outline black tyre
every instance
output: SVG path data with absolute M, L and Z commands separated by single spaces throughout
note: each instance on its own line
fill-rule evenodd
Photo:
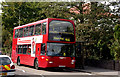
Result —
M 17 61 L 17 65 L 20 66 L 21 65 L 20 62 L 20 58 L 18 58 Z
M 35 69 L 37 69 L 38 71 L 39 67 L 38 64 L 38 60 L 36 58 L 34 65 Z

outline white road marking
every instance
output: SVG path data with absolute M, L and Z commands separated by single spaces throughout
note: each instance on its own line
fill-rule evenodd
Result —
M 22 72 L 25 72 L 25 70 L 22 70 Z
M 88 73 L 88 75 L 94 75 L 89 73 Z
M 31 73 L 35 75 L 41 75 L 39 76 L 44 77 L 44 75 L 40 73 L 39 74 L 37 73 Z
M 16 69 L 23 72 L 25 72 L 25 70 L 20 69 Z
M 44 75 L 39 73 L 40 74 L 36 73 L 31 73 L 35 75 L 41 75 L 39 76 L 44 77 Z M 16 69 L 25 73 L 27 71 L 20 69 Z

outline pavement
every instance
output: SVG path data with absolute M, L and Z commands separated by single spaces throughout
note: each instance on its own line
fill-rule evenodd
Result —
M 80 71 L 90 73 L 94 75 L 113 75 L 116 76 L 114 75 L 120 76 L 120 71 L 118 71 L 107 69 L 99 68 L 87 66 L 85 66 L 84 69 L 79 69 Z

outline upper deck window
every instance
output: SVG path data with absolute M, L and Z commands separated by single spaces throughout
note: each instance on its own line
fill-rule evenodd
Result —
M 19 29 L 16 29 L 15 32 L 15 38 L 18 38 Z
M 20 28 L 19 31 L 19 37 L 23 37 L 23 28 Z
M 29 27 L 29 32 L 28 36 L 30 36 L 34 35 L 34 25 L 33 25 Z
M 75 41 L 74 32 L 74 28 L 72 23 L 67 21 L 64 21 L 54 20 L 50 22 L 49 27 L 49 40 L 60 41 L 65 41 L 74 42 Z
M 24 36 L 28 36 L 28 27 L 25 27 L 24 30 Z
M 48 23 L 45 22 L 43 23 L 42 24 L 42 34 L 46 34 L 46 24 Z
M 41 31 L 41 24 L 37 24 L 35 28 L 35 35 L 40 35 Z
M 74 30 L 73 26 L 70 22 L 66 21 L 57 21 L 53 20 L 55 21 L 50 22 L 49 29 L 49 33 L 59 33 L 70 34 L 74 34 Z

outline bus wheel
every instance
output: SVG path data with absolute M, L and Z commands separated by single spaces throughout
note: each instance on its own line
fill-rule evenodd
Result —
M 17 65 L 20 66 L 21 65 L 20 62 L 20 58 L 18 57 L 17 61 Z
M 36 58 L 34 65 L 35 69 L 39 70 L 37 69 L 39 69 L 38 64 L 38 60 Z

